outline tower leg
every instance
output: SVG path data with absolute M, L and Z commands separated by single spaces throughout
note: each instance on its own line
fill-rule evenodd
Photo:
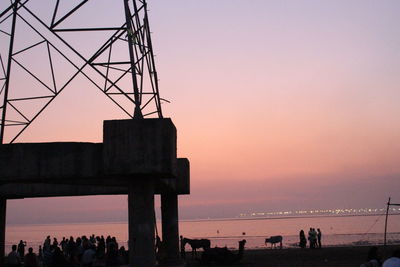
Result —
M 5 265 L 5 241 L 6 223 L 6 209 L 7 199 L 0 196 L 0 267 L 6 266 Z
M 129 210 L 129 257 L 130 267 L 148 267 L 155 266 L 156 262 L 155 251 L 154 208 L 154 182 L 150 180 L 142 181 L 135 182 L 129 186 L 128 202 Z
M 166 251 L 167 257 L 165 260 L 166 265 L 171 266 L 176 266 L 180 264 L 179 241 L 178 213 L 178 198 L 177 194 L 173 193 L 166 193 L 161 195 L 162 226 L 162 234 L 164 247 Z

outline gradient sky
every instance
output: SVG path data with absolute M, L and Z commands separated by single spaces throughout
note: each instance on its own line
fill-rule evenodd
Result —
M 172 103 L 163 105 L 164 116 L 172 118 L 178 130 L 178 156 L 190 158 L 191 164 L 191 195 L 180 197 L 180 218 L 216 217 L 235 216 L 242 212 L 324 208 L 383 207 L 389 196 L 400 203 L 400 53 L 400 5 L 400 1 L 341 1 L 191 0 L 152 1 L 149 4 L 153 42 L 160 81 L 161 96 Z M 80 77 L 59 97 L 18 141 L 23 142 L 52 141 L 79 141 L 102 142 L 102 121 L 108 119 L 127 118 L 112 103 Z M 125 219 L 127 212 L 126 196 L 98 196 L 81 198 L 59 198 L 9 201 L 7 217 L 9 223 L 36 222 L 107 220 Z M 90 22 L 103 21 L 108 1 L 99 0 L 98 13 L 93 12 Z M 109 17 L 121 20 L 118 14 L 110 13 Z

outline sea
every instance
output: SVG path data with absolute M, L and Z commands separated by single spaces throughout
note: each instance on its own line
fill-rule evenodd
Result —
M 238 241 L 246 239 L 246 248 L 255 249 L 269 248 L 264 242 L 267 237 L 278 235 L 283 235 L 283 247 L 288 248 L 298 247 L 299 237 L 299 231 L 303 229 L 307 235 L 309 228 L 320 228 L 322 232 L 322 246 L 367 246 L 384 244 L 385 214 L 381 215 L 341 216 L 285 217 L 270 218 L 226 219 L 184 220 L 180 221 L 179 226 L 180 234 L 188 238 L 206 238 L 211 240 L 211 246 L 234 248 L 238 247 Z M 17 244 L 21 240 L 27 241 L 27 247 L 32 247 L 36 252 L 47 236 L 56 237 L 60 243 L 63 237 L 69 238 L 71 236 L 76 237 L 84 235 L 115 236 L 120 246 L 127 247 L 128 233 L 128 222 L 94 222 L 92 223 L 45 224 L 29 224 L 7 225 L 6 232 L 6 251 L 10 251 L 13 244 Z M 387 244 L 400 244 L 400 216 L 397 214 L 389 216 L 387 226 Z M 156 230 L 161 237 L 161 225 L 158 221 Z

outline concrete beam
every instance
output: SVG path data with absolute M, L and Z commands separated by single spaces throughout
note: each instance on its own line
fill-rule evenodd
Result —
M 102 163 L 102 144 L 86 143 L 19 143 L 17 144 L 4 144 L 0 145 L 0 183 L 15 182 L 26 182 L 30 181 L 41 182 L 53 182 L 69 180 L 77 180 L 83 178 L 94 178 L 103 176 Z
M 127 187 L 98 186 L 84 185 L 69 185 L 61 184 L 27 183 L 22 184 L 8 184 L 0 185 L 0 195 L 8 199 L 34 198 L 51 197 L 79 196 L 102 195 L 114 195 L 127 194 Z
M 15 199 L 28 198 L 45 197 L 68 196 L 110 195 L 128 194 L 128 186 L 120 184 L 117 180 L 107 179 L 96 179 L 96 184 L 91 184 L 95 180 L 81 181 L 70 181 L 71 184 L 38 183 L 12 183 L 0 185 L 0 195 L 7 199 Z M 190 175 L 189 177 L 190 170 L 189 161 L 185 158 L 178 158 L 178 177 L 175 179 L 162 179 L 155 182 L 155 194 L 161 194 L 166 192 L 178 194 L 190 194 Z M 90 184 L 84 184 L 84 181 Z M 63 182 L 68 183 L 68 181 Z

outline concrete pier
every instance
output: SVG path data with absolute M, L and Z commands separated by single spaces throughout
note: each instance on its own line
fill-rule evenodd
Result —
M 4 259 L 5 253 L 5 240 L 6 222 L 6 206 L 7 202 L 6 198 L 4 198 L 0 196 L 0 267 L 6 266 L 5 265 Z
M 176 150 L 176 129 L 170 119 L 146 119 L 144 120 L 126 120 L 104 121 L 103 143 L 30 143 L 4 144 L 0 145 L 0 262 L 3 258 L 4 252 L 6 205 L 6 199 L 33 197 L 128 194 L 129 218 L 129 236 L 130 266 L 145 267 L 155 266 L 156 262 L 155 247 L 155 231 L 154 194 L 162 194 L 163 239 L 166 250 L 166 259 L 173 267 L 179 264 L 178 194 L 190 194 L 190 165 L 188 160 L 184 158 L 178 160 Z
M 179 249 L 179 229 L 178 224 L 179 220 L 178 215 L 178 195 L 174 192 L 161 194 L 161 201 L 162 223 L 162 238 L 167 257 L 164 262 L 165 266 L 177 266 L 181 264 Z
M 129 209 L 129 255 L 130 267 L 144 267 L 155 266 L 156 262 L 155 251 L 155 232 L 154 201 L 154 181 L 150 179 L 138 181 L 129 185 L 128 203 Z

